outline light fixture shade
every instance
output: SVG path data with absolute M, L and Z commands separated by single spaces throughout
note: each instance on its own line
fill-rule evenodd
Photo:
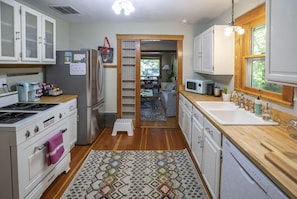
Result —
M 224 31 L 225 36 L 231 36 L 233 32 L 237 32 L 239 35 L 243 35 L 245 32 L 245 31 L 242 27 L 238 26 L 234 26 L 234 0 L 232 0 L 232 20 L 228 27 L 225 28 Z
M 116 0 L 113 5 L 112 8 L 117 15 L 121 14 L 122 9 L 123 10 L 125 15 L 130 15 L 130 13 L 135 11 L 135 9 L 131 1 L 129 0 Z
M 162 69 L 163 70 L 170 70 L 169 65 L 167 64 L 163 66 Z

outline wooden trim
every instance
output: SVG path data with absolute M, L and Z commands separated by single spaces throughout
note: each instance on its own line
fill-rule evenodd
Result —
M 135 109 L 136 107 L 135 114 L 135 125 L 136 127 L 140 127 L 140 119 L 141 115 L 140 110 L 141 101 L 140 94 L 140 68 L 141 50 L 140 45 L 141 41 L 140 40 L 136 40 L 136 86 L 136 100 Z
M 104 68 L 117 68 L 117 65 L 103 65 Z
M 121 112 L 122 112 L 121 101 L 121 94 L 122 96 L 121 89 L 122 91 L 121 82 L 122 76 L 121 72 L 122 68 L 121 67 L 122 63 L 121 62 L 121 41 L 124 40 L 137 40 L 137 43 L 136 72 L 137 77 L 140 77 L 140 59 L 141 55 L 140 42 L 142 40 L 176 40 L 177 42 L 177 57 L 178 67 L 177 82 L 176 89 L 180 88 L 182 85 L 182 79 L 183 75 L 182 71 L 183 67 L 182 62 L 183 64 L 183 42 L 184 36 L 182 35 L 160 35 L 140 34 L 118 34 L 116 35 L 117 39 L 117 58 L 118 62 L 117 71 L 117 118 L 121 118 L 122 117 Z M 135 124 L 134 122 L 135 127 L 140 127 L 140 81 L 136 81 L 136 101 Z M 177 95 L 177 100 L 176 110 L 178 110 L 178 94 Z M 176 117 L 177 121 L 178 117 Z
M 122 65 L 121 54 L 122 44 L 122 40 L 117 38 L 117 64 L 118 62 L 117 71 L 117 118 L 121 118 L 122 116 L 122 106 L 121 102 L 122 90 L 122 85 L 121 81 L 122 77 Z
M 261 95 L 261 97 L 267 100 L 272 101 L 285 106 L 292 106 L 293 98 L 293 87 L 287 86 L 283 86 L 283 93 L 281 94 L 264 90 L 261 90 L 261 93 L 259 93 L 259 89 L 253 88 L 246 86 L 246 58 L 251 58 L 264 57 L 266 54 L 258 55 L 250 55 L 250 45 L 251 35 L 250 31 L 246 31 L 245 35 L 241 35 L 235 34 L 235 67 L 234 88 L 235 90 L 255 96 Z M 241 26 L 246 30 L 250 30 L 250 27 L 255 26 L 258 24 L 265 23 L 265 14 L 266 16 L 265 8 L 265 4 L 263 4 L 243 15 L 239 17 L 235 20 L 235 24 Z
M 125 39 L 142 40 L 183 40 L 184 36 L 182 35 L 160 35 L 142 34 L 117 34 L 117 39 L 123 40 Z

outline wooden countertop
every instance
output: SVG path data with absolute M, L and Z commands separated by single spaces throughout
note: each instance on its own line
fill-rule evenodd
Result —
M 297 182 L 295 181 L 287 175 L 276 166 L 265 158 L 265 154 L 271 152 L 260 143 L 265 142 L 270 144 L 276 148 L 277 150 L 286 155 L 297 164 L 297 141 L 289 136 L 286 130 L 285 125 L 273 126 L 232 126 L 222 125 L 218 124 L 215 120 L 196 104 L 195 101 L 221 101 L 221 98 L 210 96 L 197 94 L 184 91 L 180 91 L 197 109 L 203 113 L 205 117 L 209 120 L 231 141 L 259 168 L 282 190 L 291 198 L 297 198 Z
M 78 97 L 77 95 L 68 95 L 62 94 L 64 95 L 54 96 L 42 96 L 39 102 L 50 103 L 63 103 L 69 101 Z

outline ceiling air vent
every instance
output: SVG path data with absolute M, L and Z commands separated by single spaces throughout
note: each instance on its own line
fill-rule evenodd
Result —
M 50 6 L 51 8 L 57 11 L 62 14 L 66 15 L 67 14 L 80 14 L 77 10 L 70 6 Z

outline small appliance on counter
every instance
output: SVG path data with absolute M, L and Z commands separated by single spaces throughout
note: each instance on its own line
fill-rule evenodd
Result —
M 186 79 L 185 82 L 185 90 L 187 91 L 196 93 L 201 94 L 207 94 L 207 86 L 208 84 L 212 84 L 215 83 L 211 80 L 194 79 Z
M 32 102 L 39 101 L 40 99 L 41 94 L 42 96 L 42 91 L 40 87 L 40 83 L 36 82 L 19 82 L 18 84 L 17 82 L 16 88 L 18 92 L 19 101 L 22 102 Z

